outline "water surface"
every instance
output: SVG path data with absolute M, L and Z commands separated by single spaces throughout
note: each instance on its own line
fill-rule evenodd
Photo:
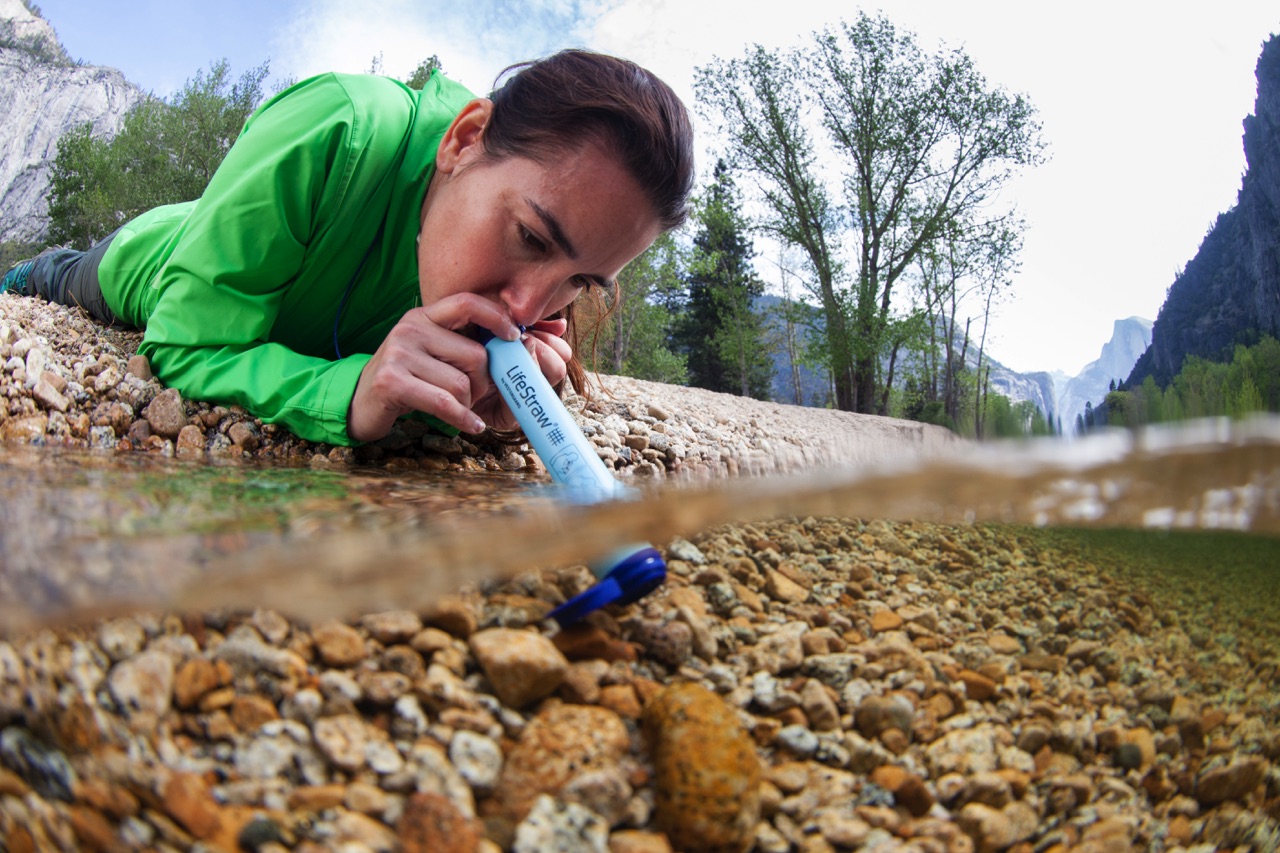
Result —
M 365 468 L 337 470 L 191 462 L 141 454 L 101 454 L 21 447 L 0 448 L 0 634 L 139 608 L 273 607 L 296 617 L 349 616 L 384 608 L 430 608 L 433 601 L 468 584 L 529 569 L 573 565 L 607 552 L 621 542 L 648 541 L 660 545 L 722 523 L 808 515 L 1025 524 L 1069 537 L 1077 527 L 1140 532 L 1137 540 L 1077 541 L 1072 547 L 1148 557 L 1115 559 L 1119 570 L 1170 580 L 1168 586 L 1229 613 L 1266 621 L 1275 615 L 1248 609 L 1275 599 L 1280 580 L 1280 417 L 1237 422 L 1216 420 L 1134 434 L 1120 431 L 1078 440 L 962 446 L 955 454 L 791 475 L 663 485 L 642 491 L 638 500 L 586 508 L 563 505 L 548 484 L 523 475 L 441 473 Z M 1226 539 L 1196 538 L 1190 531 L 1233 531 Z M 1203 552 L 1200 562 L 1172 558 Z

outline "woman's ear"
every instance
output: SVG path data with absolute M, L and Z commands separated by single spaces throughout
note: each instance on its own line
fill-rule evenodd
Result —
M 493 102 L 486 98 L 477 98 L 467 103 L 453 120 L 442 139 L 436 155 L 436 168 L 438 172 L 448 174 L 476 160 L 484 151 L 483 139 L 484 133 L 493 111 Z

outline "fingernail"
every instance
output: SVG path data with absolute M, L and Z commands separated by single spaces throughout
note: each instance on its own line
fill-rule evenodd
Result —
M 523 328 L 520 327 L 513 324 L 507 328 L 504 339 L 508 341 L 516 341 L 520 339 L 523 333 Z
M 477 416 L 472 418 L 470 428 L 468 431 L 472 434 L 478 434 L 483 432 L 486 428 L 485 422 Z

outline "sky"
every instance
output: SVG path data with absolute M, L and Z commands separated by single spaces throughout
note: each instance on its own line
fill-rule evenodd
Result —
M 447 74 L 483 95 L 504 66 L 567 47 L 586 47 L 630 58 L 660 75 L 686 100 L 701 127 L 693 87 L 694 70 L 714 59 L 740 57 L 751 44 L 788 49 L 863 9 L 915 34 L 923 49 L 962 48 L 991 85 L 1027 96 L 1039 113 L 1049 160 L 1010 183 L 1006 195 L 1028 223 L 1020 267 L 1005 302 L 995 307 L 987 353 L 1014 370 L 1079 372 L 1111 337 L 1114 320 L 1136 315 L 1154 320 L 1175 275 L 1191 259 L 1217 215 L 1234 205 L 1246 165 L 1241 142 L 1242 120 L 1253 111 L 1256 89 L 1254 71 L 1263 41 L 1280 30 L 1280 10 L 1273 0 L 1232 0 L 1190 5 L 1131 0 L 1124 2 L 1029 3 L 1024 0 L 884 0 L 879 4 L 826 0 L 789 0 L 784 4 L 745 4 L 738 0 L 472 0 L 429 3 L 406 0 L 39 0 L 38 6 L 74 59 L 119 68 L 137 85 L 165 97 L 215 60 L 227 58 L 235 76 L 269 60 L 272 80 L 297 79 L 325 71 L 367 71 L 379 56 L 384 73 L 404 79 L 426 56 L 438 55 Z M 709 176 L 715 141 L 700 130 L 700 173 Z M 758 243 L 757 271 L 768 280 L 776 251 Z

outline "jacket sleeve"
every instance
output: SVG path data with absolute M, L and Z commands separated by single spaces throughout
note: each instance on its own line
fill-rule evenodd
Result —
M 359 377 L 370 355 L 353 355 L 337 360 L 301 354 L 268 339 L 284 295 L 302 265 L 308 243 L 343 201 L 356 161 L 364 148 L 350 100 L 340 84 L 329 77 L 306 81 L 277 96 L 254 115 L 223 161 L 185 224 L 170 257 L 152 284 L 161 291 L 140 348 L 161 380 L 191 397 L 241 405 L 265 422 L 280 423 L 304 439 L 349 445 L 347 413 Z M 329 285 L 317 289 L 316 312 L 336 312 Z

